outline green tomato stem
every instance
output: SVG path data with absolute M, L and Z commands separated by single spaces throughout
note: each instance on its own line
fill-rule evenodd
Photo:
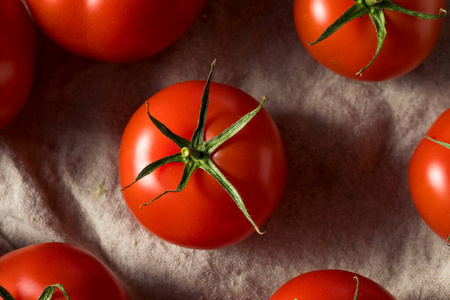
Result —
M 360 285 L 359 278 L 356 276 L 354 276 L 353 279 L 355 279 L 357 281 L 356 290 L 354 296 L 354 300 L 357 300 L 358 296 L 359 288 L 359 283 Z
M 448 149 L 450 149 L 450 144 L 448 143 L 443 142 L 432 138 L 430 136 L 426 135 L 425 138 L 429 139 L 429 140 L 442 146 Z
M 15 300 L 15 299 L 6 289 L 1 286 L 0 287 L 0 297 L 5 300 Z
M 43 292 L 39 298 L 37 299 L 40 300 L 51 300 L 56 289 L 57 287 L 62 292 L 67 300 L 71 300 L 61 284 L 54 284 L 56 285 L 51 285 L 45 288 Z
M 71 300 L 70 299 L 68 295 L 62 285 L 58 283 L 58 284 L 51 285 L 46 287 L 43 292 L 39 297 L 38 300 L 51 300 L 56 289 L 57 288 L 61 291 L 67 300 Z M 0 297 L 4 300 L 15 300 L 15 299 L 4 287 L 0 286 Z

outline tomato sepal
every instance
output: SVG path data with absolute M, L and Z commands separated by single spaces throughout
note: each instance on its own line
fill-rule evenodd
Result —
M 352 278 L 356 280 L 356 288 L 354 296 L 354 300 L 357 300 L 359 291 L 360 280 L 359 280 L 358 276 L 355 276 Z
M 0 297 L 5 300 L 15 300 L 13 296 L 4 288 L 0 285 Z
M 136 178 L 133 182 L 126 186 L 121 189 L 121 192 L 130 187 L 138 181 L 151 173 L 160 167 L 169 163 L 178 162 L 185 162 L 185 161 L 181 153 L 176 153 L 176 154 L 166 157 L 160 159 L 148 165 L 140 171 Z
M 362 73 L 368 68 L 371 66 L 378 56 L 381 50 L 385 40 L 387 33 L 385 26 L 386 22 L 385 21 L 385 16 L 383 11 L 381 8 L 372 6 L 370 9 L 369 15 L 376 29 L 377 35 L 377 45 L 376 52 L 373 58 L 368 65 L 367 65 L 355 74 L 361 76 L 362 78 Z
M 150 114 L 148 102 L 146 106 L 148 115 L 152 122 L 162 133 L 176 144 L 180 148 L 180 152 L 160 159 L 146 166 L 138 175 L 132 183 L 122 188 L 122 192 L 161 166 L 174 162 L 180 162 L 185 164 L 181 179 L 176 189 L 165 191 L 147 203 L 141 204 L 139 208 L 146 206 L 168 193 L 177 193 L 183 191 L 195 170 L 199 168 L 205 171 L 214 178 L 229 195 L 247 219 L 252 225 L 257 233 L 264 234 L 255 223 L 249 213 L 238 191 L 214 163 L 210 157 L 216 149 L 244 128 L 258 112 L 266 100 L 265 96 L 259 105 L 253 110 L 243 116 L 238 120 L 215 137 L 207 141 L 204 140 L 204 135 L 206 118 L 209 102 L 209 91 L 215 64 L 215 60 L 211 65 L 211 69 L 203 91 L 201 102 L 198 124 L 190 142 L 174 133 Z
M 447 15 L 447 11 L 441 7 L 439 14 L 428 14 L 404 8 L 394 3 L 390 0 L 355 0 L 356 3 L 354 4 L 346 11 L 322 33 L 316 41 L 312 42 L 307 42 L 308 45 L 312 46 L 328 38 L 344 25 L 353 20 L 364 15 L 369 15 L 376 29 L 377 35 L 377 45 L 374 57 L 372 59 L 368 64 L 355 74 L 362 77 L 362 73 L 373 64 L 380 52 L 384 43 L 387 33 L 385 26 L 385 18 L 384 11 L 385 9 L 423 19 L 431 20 L 443 18 Z
M 181 148 L 186 147 L 190 147 L 191 143 L 187 140 L 175 134 L 162 123 L 151 115 L 149 112 L 148 106 L 149 106 L 147 101 L 146 103 L 147 111 L 147 115 L 148 115 L 152 122 L 158 129 L 158 130 L 171 140 L 179 147 Z
M 447 143 L 434 139 L 427 135 L 425 135 L 425 139 L 426 138 L 448 149 L 450 149 L 450 144 L 448 143 Z
M 352 20 L 362 16 L 369 13 L 369 8 L 361 3 L 356 3 L 342 14 L 335 22 L 325 29 L 325 30 L 316 41 L 312 42 L 307 41 L 308 45 L 312 46 L 320 42 L 329 37 L 333 34 L 344 25 Z
M 61 292 L 62 292 L 67 300 L 71 300 L 61 284 L 53 284 L 55 285 L 50 285 L 46 287 L 38 299 L 39 300 L 51 300 L 52 297 L 57 287 Z M 0 285 L 0 297 L 5 300 L 15 300 L 15 299 L 5 288 Z
M 438 19 L 445 17 L 447 15 L 447 11 L 445 9 L 441 8 L 439 12 L 440 14 L 428 14 L 408 9 L 396 4 L 390 0 L 381 0 L 378 5 L 380 8 L 390 10 L 409 15 L 415 17 L 423 19 L 431 20 Z

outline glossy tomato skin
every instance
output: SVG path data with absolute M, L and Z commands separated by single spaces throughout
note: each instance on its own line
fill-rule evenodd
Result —
M 202 10 L 207 0 L 113 0 L 26 0 L 32 14 L 40 28 L 57 44 L 68 51 L 81 56 L 103 61 L 114 62 L 127 62 L 139 60 L 150 56 L 164 49 L 181 37 L 194 22 Z
M 36 55 L 36 36 L 35 27 L 31 18 L 20 0 L 2 0 L 0 3 L 0 128 L 6 126 L 21 110 L 29 96 L 33 84 Z
M 109 268 L 89 252 L 72 245 L 64 243 L 41 243 L 18 249 L 0 257 L 0 285 L 9 291 L 16 300 L 36 300 L 47 286 L 60 283 L 67 293 L 71 300 L 96 300 L 100 299 L 123 300 L 129 300 L 123 285 Z M 64 295 L 57 289 L 51 300 L 65 300 Z
M 395 78 L 410 72 L 422 63 L 431 53 L 439 37 L 443 19 L 433 20 L 424 20 L 391 11 L 385 10 L 387 35 L 382 50 L 372 65 L 364 71 L 362 77 L 355 74 L 368 64 L 376 53 L 377 37 L 376 30 L 373 23 L 368 15 L 353 20 L 343 26 L 328 38 L 310 47 L 306 42 L 314 42 L 323 32 L 329 26 L 354 4 L 354 0 L 296 0 L 294 4 L 294 20 L 298 35 L 305 48 L 319 63 L 338 74 L 348 78 L 366 81 L 381 81 Z M 395 0 L 394 3 L 409 9 L 431 14 L 439 14 L 440 8 L 445 9 L 445 0 Z
M 184 165 L 180 163 L 172 163 L 158 169 L 123 192 L 124 199 L 133 214 L 142 225 L 155 235 L 171 243 L 189 248 L 204 249 L 222 248 L 240 242 L 256 231 L 222 187 L 206 172 L 199 169 L 195 171 L 186 188 L 181 193 L 169 193 L 147 206 L 139 209 L 140 205 L 149 201 L 166 190 L 174 190 L 179 183 Z M 269 217 L 278 205 L 286 181 L 286 158 L 283 144 L 279 131 L 264 107 L 239 133 L 223 144 L 212 154 L 211 158 L 240 194 L 251 216 L 257 225 L 261 226 Z M 130 184 L 144 167 L 153 161 L 181 151 L 176 145 L 158 131 L 147 116 L 145 103 L 134 114 L 127 125 L 122 138 L 119 160 L 120 181 L 122 187 Z M 170 86 L 151 97 L 148 101 L 150 113 L 175 133 L 190 141 L 197 124 L 202 93 L 205 85 L 205 81 L 187 81 Z M 215 82 L 211 83 L 205 131 L 205 141 L 213 138 L 244 115 L 257 107 L 259 103 L 247 94 L 235 88 Z
M 357 283 L 355 276 L 357 276 L 359 280 L 358 300 L 395 300 L 394 296 L 377 283 L 363 276 L 352 272 L 341 270 L 318 270 L 305 273 L 294 278 L 286 283 L 273 294 L 270 300 L 291 300 L 295 299 L 300 300 L 349 300 L 354 299 Z
M 450 233 L 450 150 L 424 137 L 418 145 L 411 158 L 409 166 L 409 186 L 412 199 L 418 212 L 431 229 L 440 237 L 445 240 L 449 237 Z M 439 116 L 430 128 L 426 134 L 430 137 L 441 142 L 450 143 L 450 109 Z

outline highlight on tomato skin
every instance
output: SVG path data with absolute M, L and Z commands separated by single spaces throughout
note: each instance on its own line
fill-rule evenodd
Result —
M 409 187 L 412 200 L 418 212 L 427 225 L 442 239 L 448 243 L 450 235 L 450 129 L 450 108 L 441 114 L 434 122 L 419 143 L 414 151 L 409 164 L 408 175 Z
M 129 300 L 125 288 L 117 276 L 101 261 L 88 251 L 67 243 L 51 242 L 31 245 L 10 252 L 0 257 L 0 286 L 10 293 L 12 297 L 18 300 L 37 300 L 47 287 L 58 284 L 51 299 L 67 299 L 63 294 L 61 286 L 71 300 L 97 300 L 101 299 L 120 300 Z
M 137 61 L 158 53 L 177 41 L 194 23 L 206 4 L 206 0 L 94 0 L 25 0 L 37 24 L 50 39 L 62 48 L 76 55 L 106 62 L 123 63 Z
M 364 300 L 396 300 L 394 296 L 383 287 L 374 281 L 366 277 L 356 273 L 344 270 L 332 269 L 316 270 L 304 273 L 288 281 L 277 290 L 268 300 L 290 300 L 294 299 L 299 300 L 347 300 L 351 299 Z
M 364 81 L 382 81 L 396 78 L 410 72 L 420 65 L 430 55 L 436 44 L 440 35 L 443 19 L 446 15 L 445 6 L 446 0 L 384 0 L 380 1 L 370 0 L 295 0 L 293 9 L 294 21 L 297 32 L 301 42 L 305 48 L 315 60 L 333 72 L 350 79 Z M 326 38 L 315 44 L 318 39 L 338 20 L 351 9 L 350 15 L 355 18 L 350 20 Z M 390 9 L 401 7 L 409 10 L 401 13 Z M 420 18 L 409 15 L 410 11 L 420 14 Z
M 36 36 L 36 29 L 31 18 L 22 2 L 17 0 L 2 0 L 0 3 L 0 100 L 0 129 L 4 127 L 12 121 L 20 112 L 27 101 L 33 85 L 35 68 L 37 47 Z
M 182 149 L 193 140 L 199 123 L 199 113 L 207 83 L 203 81 L 186 81 L 169 86 L 154 95 L 136 111 L 126 126 L 122 138 L 119 157 L 119 171 L 121 184 L 124 200 L 135 217 L 145 228 L 163 240 L 179 246 L 196 249 L 216 249 L 230 246 L 242 241 L 254 233 L 272 214 L 280 201 L 286 181 L 286 156 L 282 139 L 275 123 L 267 111 L 252 97 L 239 89 L 223 84 L 211 82 L 209 88 L 209 103 L 204 124 L 204 137 L 203 141 L 207 144 L 256 109 L 260 109 L 245 126 L 211 153 L 204 152 L 200 157 L 200 161 L 207 157 L 201 168 L 191 169 L 182 154 Z M 145 168 L 165 157 L 171 156 L 175 161 L 161 166 L 129 186 Z M 167 127 L 170 131 L 179 136 L 177 144 L 162 133 L 150 120 L 149 114 Z M 186 185 L 180 183 L 185 174 L 189 179 Z M 209 147 L 200 143 L 201 152 Z M 189 161 L 197 159 L 190 156 Z M 204 169 L 205 162 L 209 166 Z

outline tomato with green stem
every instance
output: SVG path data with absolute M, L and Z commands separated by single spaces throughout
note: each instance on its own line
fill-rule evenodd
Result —
M 137 220 L 153 234 L 171 243 L 189 248 L 204 249 L 222 248 L 240 242 L 258 230 L 274 211 L 280 200 L 286 180 L 286 157 L 281 136 L 274 121 L 261 104 L 243 91 L 227 85 L 211 82 L 214 63 L 207 81 L 186 81 L 167 87 L 153 96 L 135 112 L 126 127 L 122 137 L 119 159 L 119 170 L 124 199 Z
M 347 0 L 296 0 L 294 4 L 294 20 L 299 38 L 309 53 L 321 64 L 338 74 L 353 79 L 367 81 L 380 81 L 395 78 L 410 72 L 422 63 L 431 53 L 439 37 L 442 24 L 442 18 L 446 15 L 445 6 L 445 0 Z
M 50 299 L 57 300 L 96 300 L 100 299 L 121 300 L 129 300 L 122 284 L 112 271 L 102 262 L 90 253 L 78 247 L 64 243 L 40 243 L 15 250 L 0 257 L 0 296 L 5 300 L 45 300 Z
M 27 101 L 33 85 L 36 56 L 36 36 L 35 27 L 30 16 L 23 5 L 20 0 L 2 0 L 0 3 L 0 128 L 2 128 L 12 121 L 21 110 Z
M 341 270 L 331 270 L 321 270 L 311 271 L 300 275 L 288 281 L 282 286 L 271 296 L 270 300 L 325 300 L 323 299 L 332 300 L 371 300 L 375 299 L 380 300 L 395 300 L 394 296 L 379 284 L 364 276 L 352 272 Z
M 412 156 L 409 164 L 408 177 L 411 196 L 417 210 L 427 225 L 440 237 L 448 242 L 450 237 L 450 108 L 439 116 L 428 130 L 425 136 L 419 143 Z
M 94 0 L 25 0 L 36 22 L 43 32 L 47 35 L 57 44 L 68 51 L 81 56 L 108 62 L 127 62 L 136 61 L 150 56 L 164 49 L 176 41 L 189 29 L 201 12 L 207 0 Z

